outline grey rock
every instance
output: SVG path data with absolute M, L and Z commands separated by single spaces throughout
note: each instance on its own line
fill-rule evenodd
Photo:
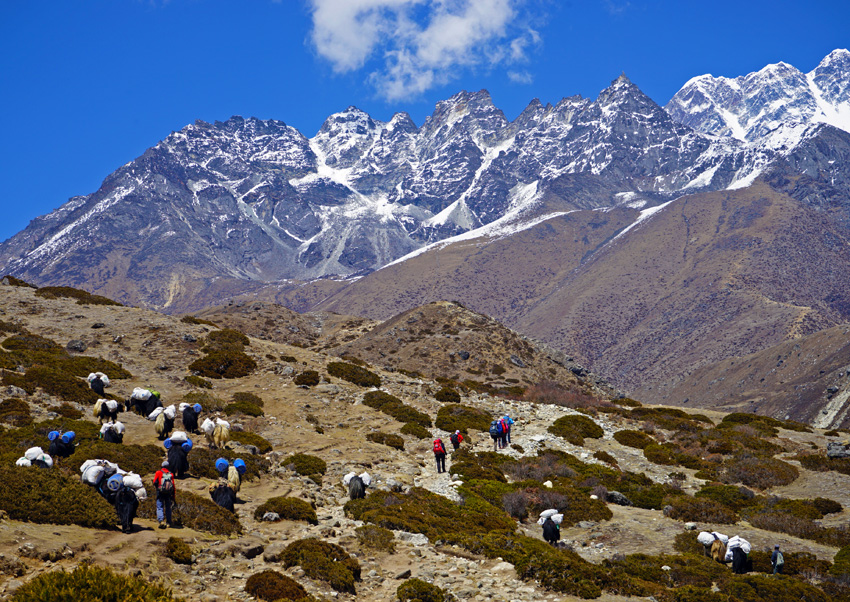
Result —
M 607 502 L 622 506 L 632 506 L 633 504 L 625 495 L 619 492 L 615 491 L 608 491 L 606 499 Z
M 93 324 L 92 324 L 91 328 L 94 329 L 101 329 L 106 327 L 105 323 L 101 322 L 97 322 Z
M 4 388 L 4 391 L 9 397 L 26 398 L 29 394 L 23 389 L 13 385 L 10 385 Z
M 265 546 L 261 541 L 248 540 L 246 541 L 241 541 L 231 546 L 230 551 L 235 555 L 240 555 L 247 559 L 252 559 L 264 553 Z
M 266 562 L 278 562 L 283 552 L 286 548 L 288 544 L 285 542 L 274 542 L 265 547 L 263 554 L 263 560 Z
M 410 569 L 408 569 L 397 575 L 396 575 L 395 579 L 400 580 L 406 579 L 410 578 L 412 573 Z
M 182 338 L 183 341 L 186 342 L 190 343 L 194 343 L 198 340 L 197 339 L 196 337 L 190 334 L 184 334 Z
M 457 351 L 457 356 L 462 360 L 468 360 L 471 354 L 467 351 L 463 350 L 458 352 Z
M 423 546 L 428 544 L 429 542 L 428 538 L 423 534 L 418 534 L 410 533 L 402 531 L 396 531 L 394 537 L 400 541 L 409 543 L 415 546 Z
M 80 352 L 84 352 L 88 347 L 87 343 L 83 341 L 78 339 L 74 339 L 67 343 L 66 348 L 70 351 Z
M 516 355 L 511 354 L 510 359 L 511 363 L 512 363 L 518 367 L 522 368 L 526 367 L 525 363 Z
M 580 521 L 577 526 L 583 529 L 590 529 L 596 526 L 597 526 L 598 523 L 593 521 Z
M 827 456 L 830 458 L 845 458 L 850 457 L 850 449 L 846 446 L 838 442 L 829 442 L 827 445 Z

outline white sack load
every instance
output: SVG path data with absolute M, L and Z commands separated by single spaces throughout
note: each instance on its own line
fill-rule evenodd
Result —
M 178 430 L 179 431 L 173 431 L 170 438 L 171 438 L 172 443 L 181 444 L 187 441 L 188 437 L 186 433 Z
M 103 424 L 100 430 L 100 433 L 103 434 L 108 430 L 114 429 L 112 423 L 106 423 L 104 424 Z
M 554 517 L 559 512 L 555 509 L 547 509 L 541 513 L 537 523 L 542 526 L 547 518 Z
M 118 434 L 122 434 L 125 432 L 125 428 L 124 424 L 119 421 L 116 421 L 113 425 L 114 429 Z
M 141 476 L 135 473 L 131 472 L 123 476 L 123 484 L 128 487 L 135 490 L 135 489 L 142 488 L 143 484 Z
M 32 462 L 36 460 L 40 456 L 45 453 L 41 447 L 32 447 L 25 452 L 24 457 Z
M 125 472 L 120 470 L 117 464 L 105 460 L 101 460 L 100 462 L 104 469 L 104 474 L 108 477 L 120 472 L 121 474 L 125 474 Z
M 171 420 L 174 420 L 176 416 L 176 408 L 173 404 L 169 406 L 162 412 L 166 415 L 166 417 Z
M 219 418 L 216 418 L 215 423 L 216 426 L 223 426 L 228 429 L 230 429 L 230 423 L 226 421 Z
M 27 467 L 31 466 L 31 461 L 25 457 L 21 457 L 16 461 L 16 465 L 18 466 Z
M 146 401 L 150 398 L 152 394 L 149 390 L 136 387 L 133 391 L 131 397 L 135 399 Z
M 365 471 L 359 475 L 365 486 L 367 486 L 367 487 L 371 485 L 372 477 Z
M 53 460 L 51 456 L 45 453 L 43 453 L 35 459 L 34 462 L 41 462 L 45 464 L 49 468 L 53 468 Z
M 700 532 L 697 538 L 698 542 L 704 546 L 710 546 L 715 539 L 712 533 L 706 532 Z
M 118 407 L 118 402 L 110 399 L 111 400 L 107 400 L 105 404 L 107 408 L 110 412 L 114 412 L 117 411 Z
M 146 500 L 147 498 L 147 493 L 145 487 L 140 487 L 142 488 L 135 489 L 134 492 L 136 495 L 138 501 L 141 502 Z
M 97 379 L 97 374 L 95 373 L 91 373 L 86 377 L 87 382 L 91 383 L 96 377 Z
M 728 563 L 732 561 L 733 559 L 733 550 L 729 548 L 727 548 L 726 553 L 724 557 L 724 562 Z
M 558 513 L 551 516 L 552 519 L 555 524 L 559 525 L 562 523 L 564 516 L 562 513 Z
M 182 414 L 186 408 L 190 406 L 190 404 L 183 402 L 181 402 L 178 407 L 179 412 Z
M 343 478 L 343 484 L 347 487 L 354 476 L 356 476 L 356 473 L 352 471 L 352 472 L 347 473 Z
M 729 538 L 727 535 L 717 532 L 713 532 L 710 534 L 718 538 L 724 545 L 728 545 Z
M 96 374 L 102 381 L 105 388 L 110 386 L 110 382 L 108 376 L 105 374 L 101 372 L 97 372 Z
M 156 421 L 156 420 L 160 414 L 164 413 L 164 411 L 165 411 L 163 407 L 156 407 L 147 417 L 147 419 L 151 421 Z
M 746 540 L 738 536 L 734 536 L 728 540 L 727 550 L 733 550 L 740 547 L 745 554 L 749 554 L 751 550 L 751 544 Z
M 82 482 L 92 486 L 98 486 L 105 476 L 103 467 L 96 464 L 93 464 L 86 468 L 82 472 Z
M 206 418 L 201 425 L 201 430 L 211 437 L 215 428 L 215 423 L 210 418 Z

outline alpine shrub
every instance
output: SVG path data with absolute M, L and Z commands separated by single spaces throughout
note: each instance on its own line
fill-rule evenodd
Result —
M 575 445 L 583 445 L 584 438 L 601 438 L 604 434 L 603 429 L 591 419 L 586 416 L 580 415 L 567 415 L 555 420 L 553 424 L 548 428 L 549 432 L 562 438 Z
M 285 567 L 300 566 L 309 578 L 326 581 L 334 591 L 356 594 L 355 582 L 360 580 L 361 569 L 357 560 L 353 558 L 340 546 L 312 538 L 292 542 L 283 552 L 280 558 Z
M 65 298 L 71 298 L 76 299 L 77 304 L 84 305 L 88 304 L 92 305 L 123 306 L 122 304 L 103 296 L 95 295 L 86 291 L 70 287 L 62 286 L 56 286 L 54 287 L 42 287 L 36 290 L 35 295 L 46 299 Z
M 33 419 L 28 404 L 20 398 L 10 398 L 0 402 L 0 422 L 4 422 L 13 426 L 24 426 L 32 423 Z
M 374 525 L 369 524 L 355 528 L 355 535 L 362 546 L 370 549 L 382 551 L 391 554 L 395 552 L 395 544 L 393 531 Z
M 486 432 L 489 428 L 492 418 L 490 414 L 482 410 L 473 407 L 457 403 L 441 407 L 438 411 L 435 423 L 437 428 L 451 432 L 459 430 L 466 435 L 471 430 Z
M 622 430 L 614 432 L 613 438 L 622 445 L 643 450 L 648 446 L 656 442 L 654 438 L 641 431 L 631 430 Z
M 271 443 L 263 437 L 255 433 L 248 431 L 230 431 L 230 440 L 245 445 L 251 445 L 257 447 L 260 454 L 265 454 L 272 451 L 273 447 Z
M 195 325 L 205 325 L 214 327 L 218 328 L 217 324 L 211 321 L 207 320 L 191 315 L 187 315 L 182 317 L 180 321 L 183 323 Z
M 443 403 L 460 403 L 461 397 L 459 393 L 455 389 L 448 387 L 442 387 L 435 395 L 435 399 Z
M 296 601 L 307 597 L 307 592 L 303 587 L 291 578 L 279 572 L 271 570 L 266 570 L 249 577 L 244 590 L 256 598 L 270 602 L 278 600 L 289 600 Z
M 404 450 L 404 439 L 400 436 L 395 434 L 379 432 L 375 432 L 366 434 L 366 439 L 373 442 L 385 445 L 400 450 Z
M 429 416 L 405 404 L 398 398 L 383 391 L 369 391 L 364 395 L 363 404 L 378 410 L 389 415 L 399 422 L 407 423 L 411 422 L 416 423 L 426 428 L 432 428 L 432 422 Z
M 230 535 L 242 533 L 242 527 L 236 515 L 221 507 L 211 500 L 178 488 L 172 517 L 175 524 L 217 535 Z M 139 518 L 154 520 L 156 518 L 155 493 L 151 486 L 145 486 L 148 491 L 148 499 L 140 504 L 138 510 Z M 114 509 L 112 513 L 114 518 Z
M 255 405 L 260 407 L 260 408 L 264 407 L 264 400 L 257 395 L 249 392 L 235 392 L 232 396 L 232 402 L 236 403 L 241 402 L 247 402 Z
M 339 378 L 363 387 L 381 387 L 381 380 L 378 375 L 362 367 L 352 364 L 344 362 L 330 362 L 327 367 L 328 375 Z
M 431 437 L 431 433 L 423 426 L 417 423 L 410 422 L 405 424 L 400 430 L 401 433 L 412 436 L 418 439 L 428 439 Z
M 194 386 L 205 389 L 212 389 L 212 383 L 208 380 L 195 375 L 190 375 L 183 378 L 186 382 Z
M 181 539 L 176 537 L 170 537 L 165 544 L 165 548 L 164 555 L 178 564 L 192 564 L 192 551 L 189 545 Z
M 303 500 L 297 498 L 280 496 L 271 498 L 262 504 L 255 510 L 254 515 L 255 520 L 262 520 L 263 516 L 268 512 L 277 513 L 282 520 L 289 520 L 304 521 L 314 525 L 318 525 L 318 520 L 316 512 L 308 503 Z
M 320 381 L 319 373 L 314 370 L 306 370 L 296 375 L 293 382 L 297 386 L 304 386 L 309 387 L 318 385 Z
M 281 461 L 281 465 L 292 469 L 298 474 L 303 476 L 324 475 L 327 469 L 327 464 L 321 458 L 311 455 L 298 453 L 288 457 Z
M 446 592 L 437 586 L 417 578 L 412 578 L 403 582 L 397 589 L 397 597 L 400 602 L 445 602 L 451 598 Z
M 242 414 L 247 416 L 258 417 L 264 415 L 263 409 L 259 406 L 248 401 L 238 401 L 227 405 L 224 409 L 225 414 L 229 416 L 236 414 Z
M 48 600 L 64 601 L 69 600 L 99 602 L 116 602 L 126 600 L 136 602 L 170 602 L 174 600 L 169 589 L 147 582 L 137 577 L 117 574 L 110 569 L 83 564 L 75 568 L 72 572 L 54 571 L 43 573 L 19 588 L 11 598 L 11 602 L 40 602 Z
M 199 376 L 215 379 L 223 379 L 239 378 L 249 375 L 257 366 L 256 362 L 242 350 L 234 347 L 226 347 L 212 351 L 203 357 L 192 362 L 188 368 Z

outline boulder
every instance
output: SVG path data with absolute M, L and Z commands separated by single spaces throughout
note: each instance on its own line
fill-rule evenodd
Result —
M 850 449 L 845 445 L 838 442 L 829 442 L 827 445 L 827 456 L 830 458 L 845 458 L 850 457 Z
M 622 506 L 632 506 L 633 504 L 625 495 L 619 492 L 615 491 L 608 491 L 606 499 L 607 502 Z
M 266 546 L 263 555 L 263 560 L 266 562 L 279 562 L 282 555 L 288 544 L 285 542 L 275 542 Z
M 70 351 L 80 352 L 84 352 L 88 347 L 87 343 L 83 341 L 78 339 L 74 339 L 67 343 L 66 348 Z

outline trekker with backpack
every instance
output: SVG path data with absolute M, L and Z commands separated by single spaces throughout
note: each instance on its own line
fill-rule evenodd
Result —
M 489 429 L 489 433 L 494 442 L 494 451 L 496 451 L 501 447 L 502 425 L 500 419 L 492 421 Z
M 780 574 L 783 572 L 784 564 L 784 556 L 780 550 L 780 546 L 777 544 L 774 548 L 771 559 L 771 563 L 773 568 L 773 574 Z
M 156 472 L 153 483 L 157 493 L 156 499 L 157 519 L 160 529 L 172 526 L 172 506 L 176 500 L 176 487 L 174 475 L 169 470 L 169 463 L 167 460 L 162 463 L 160 470 Z
M 458 450 L 461 442 L 463 441 L 463 437 L 459 430 L 457 430 L 450 436 L 450 440 L 453 446 L 454 451 Z
M 442 439 L 438 438 L 434 440 L 433 449 L 437 467 L 437 472 L 442 473 L 446 472 L 445 461 L 446 456 L 446 452 Z
M 506 420 L 503 418 L 499 420 L 499 422 L 501 427 L 500 444 L 502 448 L 506 448 L 508 445 L 508 436 L 509 426 Z
M 504 423 L 506 431 L 506 442 L 511 444 L 511 433 L 512 427 L 515 423 L 513 419 L 506 415 L 502 419 Z

